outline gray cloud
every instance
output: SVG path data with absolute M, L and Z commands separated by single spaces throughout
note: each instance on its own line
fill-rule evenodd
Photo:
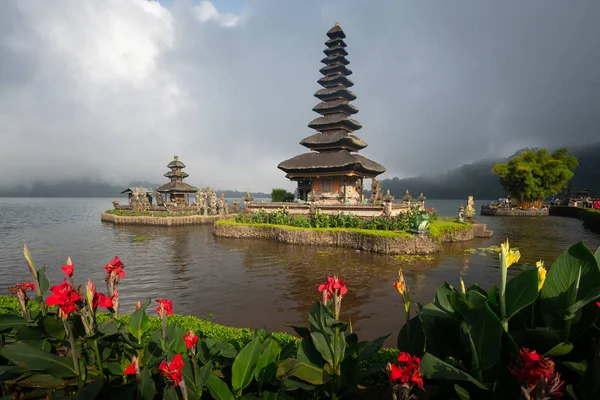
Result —
M 364 154 L 388 167 L 387 177 L 432 173 L 485 157 L 509 155 L 520 147 L 568 145 L 597 141 L 600 124 L 600 50 L 596 43 L 600 33 L 598 2 L 527 1 L 481 2 L 400 2 L 247 0 L 237 15 L 220 12 L 218 0 L 210 10 L 189 1 L 176 1 L 168 8 L 144 0 L 70 1 L 0 1 L 0 168 L 11 172 L 0 175 L 0 186 L 39 179 L 54 180 L 83 176 L 125 183 L 136 178 L 160 182 L 173 153 L 187 163 L 190 182 L 224 188 L 267 190 L 274 186 L 291 187 L 276 164 L 305 150 L 298 142 L 312 132 L 305 125 L 314 118 L 313 108 L 326 32 L 338 19 L 346 32 L 359 120 L 365 127 L 356 133 L 370 144 Z

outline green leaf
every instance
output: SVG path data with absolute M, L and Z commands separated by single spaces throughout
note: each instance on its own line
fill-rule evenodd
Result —
M 600 298 L 600 286 L 591 290 L 586 294 L 584 296 L 581 300 L 577 301 L 570 307 L 566 310 L 564 318 L 566 321 L 575 317 L 577 312 L 590 303 L 596 301 Z
M 292 325 L 286 324 L 288 325 L 283 325 L 286 326 L 291 327 L 296 333 L 297 334 L 302 338 L 308 337 L 310 335 L 310 331 L 308 328 L 304 327 L 300 327 Z
M 59 389 L 64 387 L 68 385 L 68 382 L 62 379 L 53 376 L 48 374 L 38 374 L 36 373 L 18 381 L 18 385 L 22 387 L 34 388 L 53 389 Z
M 161 398 L 163 400 L 179 400 L 179 396 L 177 390 L 173 387 L 169 387 L 164 389 L 163 394 Z
M 600 271 L 595 257 L 582 241 L 573 245 L 558 257 L 548 272 L 544 285 L 540 293 L 540 307 L 543 319 L 549 329 L 562 330 L 565 325 L 564 317 L 569 307 L 573 306 L 573 303 L 584 298 L 595 289 L 600 286 Z M 571 303 L 570 294 L 579 275 L 579 268 L 581 268 L 581 276 L 579 289 L 576 300 Z
M 424 353 L 425 345 L 425 335 L 423 331 L 422 323 L 419 316 L 415 316 L 401 327 L 397 340 L 397 346 L 400 352 L 407 352 L 413 355 L 421 357 Z
M 256 365 L 255 372 L 254 374 L 256 381 L 262 383 L 262 384 L 267 383 L 272 380 L 275 376 L 277 368 L 276 362 L 281 350 L 281 348 L 277 342 L 273 340 L 268 340 L 268 344 L 262 353 Z
M 453 287 L 446 282 L 443 283 L 438 289 L 435 294 L 435 296 L 433 304 L 440 309 L 450 314 L 454 314 L 455 310 L 450 302 L 448 296 L 449 298 L 450 293 L 456 292 Z
M 15 339 L 19 341 L 22 340 L 37 340 L 46 337 L 42 330 L 38 328 L 32 328 L 28 326 L 20 326 L 16 332 Z
M 298 348 L 296 358 L 304 362 L 313 364 L 320 367 L 323 363 L 322 357 L 315 347 L 310 337 L 306 338 L 303 338 Z
M 140 396 L 142 400 L 152 400 L 155 396 L 156 391 L 155 386 L 150 370 L 147 368 L 142 368 L 140 372 L 140 383 L 139 388 L 140 392 Z
M 261 400 L 292 400 L 293 398 L 284 393 L 280 392 L 262 392 L 260 399 Z
M 150 300 L 145 301 L 141 307 L 133 312 L 130 316 L 129 329 L 130 333 L 138 340 L 138 343 L 141 343 L 141 339 L 144 334 L 148 329 L 150 325 L 150 321 L 148 316 L 146 312 L 147 307 L 150 305 Z
M 234 346 L 227 342 L 222 340 L 216 339 L 208 338 L 204 341 L 209 349 L 210 354 L 214 356 L 219 356 L 227 358 L 235 358 L 237 354 L 237 351 Z
M 483 294 L 476 290 L 469 290 L 466 297 L 468 302 L 472 304 L 476 307 L 482 306 L 488 301 L 487 296 Z
M 558 364 L 564 365 L 581 376 L 585 373 L 587 369 L 587 365 L 585 363 L 571 362 L 559 362 Z
M 33 325 L 23 318 L 15 314 L 0 314 L 0 331 L 6 331 L 6 330 L 18 328 L 22 326 Z
M 236 394 L 241 394 L 241 390 L 248 386 L 253 379 L 255 367 L 259 360 L 261 343 L 259 338 L 256 338 L 242 348 L 234 360 L 232 367 L 232 376 L 231 380 L 233 389 Z
M 534 303 L 538 295 L 538 275 L 537 268 L 536 268 L 523 271 L 509 281 L 506 286 L 506 304 L 507 318 L 510 318 L 529 305 Z
M 333 364 L 334 360 L 334 351 L 329 340 L 323 333 L 319 332 L 311 332 L 311 338 L 314 345 L 317 350 L 325 360 L 331 364 Z
M 32 276 L 32 277 L 36 277 L 37 275 L 37 271 L 30 252 L 26 245 L 24 245 L 24 256 L 28 264 L 29 269 Z
M 426 347 L 427 351 L 433 354 L 441 355 L 448 354 L 448 349 L 463 349 L 458 336 L 460 320 L 451 314 L 444 311 L 431 303 L 424 306 L 419 315 L 422 323 L 423 329 L 426 339 Z
M 50 286 L 50 282 L 47 276 L 46 275 L 46 267 L 42 267 L 37 273 L 40 288 L 41 296 L 44 296 L 49 290 Z
M 175 324 L 167 325 L 166 334 L 165 348 L 175 353 L 185 353 L 187 350 L 185 342 L 183 338 L 186 332 L 185 328 L 179 325 Z
M 470 400 L 470 396 L 467 390 L 461 387 L 460 385 L 456 384 L 454 385 L 454 389 L 460 400 Z
M 357 360 L 361 361 L 370 359 L 376 355 L 378 351 L 382 348 L 384 341 L 391 335 L 387 333 L 387 335 L 379 337 L 372 341 L 363 341 L 358 343 Z
M 83 389 L 79 391 L 75 399 L 78 400 L 92 400 L 98 398 L 102 390 L 104 385 L 104 381 L 102 376 L 97 376 L 92 382 L 83 387 Z
M 64 339 L 66 334 L 63 325 L 58 318 L 48 315 L 47 315 L 42 318 L 40 322 L 42 327 L 44 331 L 47 335 L 60 340 Z
M 460 370 L 453 366 L 426 352 L 422 359 L 420 368 L 423 376 L 429 379 L 435 379 L 455 381 L 464 381 L 469 382 L 481 389 L 485 390 L 489 390 L 484 384 L 465 372 Z
M 279 379 L 287 377 L 295 377 L 311 384 L 316 385 L 322 385 L 328 382 L 331 378 L 322 368 L 294 359 L 287 359 L 279 364 L 277 371 L 277 378 Z
M 211 373 L 212 369 L 212 365 L 209 363 L 207 363 L 197 370 L 196 381 L 196 386 L 199 391 L 203 390 L 202 389 L 206 384 Z
M 574 346 L 570 343 L 566 342 L 563 342 L 558 344 L 551 349 L 544 353 L 545 358 L 546 357 L 552 357 L 563 356 L 568 354 L 572 351 Z
M 339 366 L 345 357 L 346 343 L 344 330 L 343 332 L 341 329 L 336 329 L 336 330 L 333 342 L 333 355 L 334 359 L 333 366 Z
M 118 376 L 123 376 L 124 374 L 123 366 L 119 363 L 112 362 L 106 364 L 106 368 L 109 372 L 111 375 Z
M 98 330 L 102 333 L 107 336 L 117 334 L 119 331 L 119 322 L 114 319 L 108 319 L 110 320 L 103 321 L 98 324 Z
M 498 301 L 499 297 L 499 291 L 496 285 L 492 284 L 491 288 L 489 290 L 487 295 L 488 299 L 489 302 L 496 307 L 500 306 L 499 305 Z
M 30 370 L 39 371 L 43 370 L 56 377 L 63 378 L 68 378 L 76 375 L 71 357 L 60 357 L 44 351 L 23 342 L 17 342 L 0 349 L 0 354 L 18 366 L 29 368 Z
M 233 400 L 234 396 L 229 388 L 226 383 L 216 376 L 211 373 L 206 384 L 212 397 L 217 400 Z

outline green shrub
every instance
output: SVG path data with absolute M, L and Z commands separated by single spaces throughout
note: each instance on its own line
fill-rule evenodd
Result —
M 271 196 L 271 201 L 274 202 L 293 202 L 294 200 L 294 194 L 285 190 L 285 189 L 274 188 L 272 191 Z

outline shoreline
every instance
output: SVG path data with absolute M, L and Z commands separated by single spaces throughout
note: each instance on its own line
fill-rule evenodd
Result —
M 111 214 L 104 212 L 101 215 L 101 222 L 112 223 L 116 225 L 135 225 L 158 226 L 174 226 L 197 225 L 205 225 L 212 224 L 216 221 L 229 218 L 235 217 L 235 214 L 202 216 L 204 215 L 174 216 L 165 217 L 159 216 L 147 216 L 143 215 L 137 216 L 124 216 Z

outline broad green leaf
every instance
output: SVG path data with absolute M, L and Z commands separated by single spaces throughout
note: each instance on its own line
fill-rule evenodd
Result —
M 63 324 L 61 323 L 59 319 L 49 315 L 46 315 L 41 319 L 40 323 L 45 333 L 49 336 L 62 340 L 65 338 L 65 332 Z
M 309 322 L 311 327 L 311 331 L 319 331 L 323 332 L 326 331 L 327 327 L 325 320 L 325 317 L 328 313 L 328 311 L 321 301 L 317 301 L 315 305 L 309 312 Z
M 333 366 L 339 366 L 345 357 L 346 342 L 345 337 L 345 333 L 341 329 L 337 329 L 334 335 L 333 344 L 333 360 L 334 358 Z
M 140 308 L 136 310 L 130 315 L 129 330 L 132 335 L 138 340 L 138 343 L 141 343 L 142 336 L 148 329 L 150 325 L 150 321 L 148 316 L 146 312 L 147 307 L 150 305 L 150 300 L 148 300 L 142 304 Z
M 212 397 L 217 400 L 233 400 L 234 396 L 233 394 L 225 382 L 213 374 L 210 374 L 206 384 Z
M 496 285 L 494 284 L 493 283 L 487 294 L 488 300 L 490 303 L 496 307 L 500 306 L 499 305 L 498 300 L 499 302 L 499 291 Z
M 164 400 L 180 400 L 180 398 L 177 389 L 173 387 L 168 387 L 164 389 L 161 399 Z
M 19 341 L 24 340 L 38 340 L 42 338 L 47 337 L 42 330 L 36 327 L 33 328 L 28 326 L 20 326 L 16 332 L 15 339 Z
M 232 367 L 232 378 L 231 376 L 232 387 L 235 393 L 239 395 L 243 389 L 249 385 L 253 378 L 256 365 L 258 363 L 260 356 L 260 350 L 261 342 L 259 338 L 256 338 L 242 348 L 234 360 Z
M 322 357 L 315 347 L 312 341 L 309 336 L 309 338 L 303 338 L 298 348 L 296 358 L 304 362 L 313 364 L 317 366 L 322 365 L 323 361 Z
M 439 356 L 444 357 L 449 353 L 449 349 L 461 349 L 462 347 L 458 336 L 460 320 L 451 314 L 444 311 L 431 303 L 424 306 L 419 315 L 422 323 L 422 327 L 426 338 L 426 351 Z
M 561 331 L 555 330 L 534 330 L 528 329 L 526 330 L 512 331 L 511 335 L 519 346 L 529 348 L 534 348 L 539 350 L 542 354 L 546 351 L 552 348 L 562 341 L 561 335 Z
M 189 357 L 185 356 L 183 357 L 184 365 L 182 371 L 185 383 L 189 396 L 189 400 L 193 400 L 198 399 L 199 396 L 193 369 L 192 367 L 192 363 Z
M 582 241 L 575 244 L 561 254 L 556 260 L 548 272 L 544 285 L 540 293 L 540 307 L 543 319 L 549 329 L 562 329 L 565 325 L 564 317 L 568 309 L 577 301 L 583 299 L 589 293 L 600 285 L 600 271 L 595 257 Z M 575 302 L 571 303 L 570 294 L 578 276 L 581 267 L 581 276 L 578 294 Z
M 600 264 L 600 248 L 599 246 L 595 253 L 595 258 L 599 266 Z
M 21 376 L 26 372 L 29 372 L 29 369 L 18 366 L 14 366 L 2 365 L 0 368 L 0 381 L 7 381 L 15 379 Z
M 212 370 L 212 366 L 209 362 L 197 370 L 196 381 L 196 386 L 199 391 L 201 391 L 204 386 L 205 386 L 210 374 Z
M 32 276 L 32 278 L 37 276 L 37 271 L 30 252 L 27 246 L 25 244 L 24 247 L 24 256 L 28 264 L 29 269 Z M 36 292 L 38 290 L 37 286 L 36 288 Z M 39 296 L 39 291 L 38 294 Z
M 484 304 L 488 301 L 487 296 L 483 294 L 476 290 L 468 290 L 467 293 L 467 301 L 477 307 L 481 306 Z
M 321 385 L 329 381 L 331 378 L 322 368 L 294 359 L 286 359 L 278 365 L 277 374 L 277 378 L 279 379 L 287 377 L 295 377 L 313 385 Z
M 108 319 L 110 320 L 103 321 L 98 324 L 98 330 L 105 335 L 113 335 L 118 333 L 119 331 L 119 322 L 118 322 L 114 319 Z
M 50 286 L 50 282 L 46 274 L 46 267 L 42 267 L 37 273 L 40 288 L 41 296 L 44 296 L 49 290 Z
M 454 389 L 460 400 L 470 400 L 470 396 L 467 390 L 461 387 L 460 385 L 456 384 L 454 385 Z
M 179 325 L 175 324 L 167 325 L 166 334 L 165 348 L 175 353 L 185 353 L 187 350 L 185 342 L 183 338 L 186 332 L 185 328 Z
M 559 362 L 558 364 L 564 365 L 565 366 L 574 371 L 581 376 L 585 373 L 587 369 L 587 365 L 585 363 L 571 362 Z
M 44 351 L 23 342 L 17 342 L 0 349 L 0 354 L 18 366 L 29 368 L 30 370 L 39 371 L 43 370 L 56 377 L 63 378 L 68 378 L 76 375 L 71 357 L 60 357 Z
M 260 399 L 261 400 L 292 400 L 293 398 L 286 394 L 281 392 L 262 392 Z
M 292 325 L 283 325 L 286 326 L 290 327 L 302 338 L 307 337 L 310 335 L 310 331 L 308 328 L 304 327 L 300 327 Z
M 216 356 L 221 356 L 227 358 L 235 358 L 237 354 L 235 347 L 229 343 L 225 341 L 217 339 L 208 338 L 204 341 L 209 349 L 210 354 Z
M 454 314 L 455 311 L 448 298 L 451 292 L 455 292 L 454 288 L 445 281 L 438 289 L 435 294 L 434 305 L 440 309 L 450 314 Z
M 334 360 L 334 351 L 330 342 L 327 337 L 323 333 L 319 332 L 311 332 L 311 338 L 313 343 L 315 347 L 319 352 L 325 360 L 331 364 L 333 364 Z
M 0 314 L 0 331 L 4 331 L 6 330 L 18 328 L 22 326 L 33 325 L 23 318 L 15 314 Z
M 357 353 L 357 360 L 359 361 L 371 359 L 382 347 L 384 342 L 391 334 L 387 334 L 387 335 L 379 337 L 372 341 L 364 341 L 357 344 L 359 346 L 359 350 Z
M 591 290 L 580 300 L 576 302 L 570 307 L 566 311 L 564 318 L 566 321 L 575 317 L 576 313 L 588 304 L 592 302 L 600 300 L 600 286 Z
M 544 353 L 545 358 L 546 357 L 554 357 L 566 355 L 570 353 L 572 351 L 574 346 L 570 343 L 566 342 L 561 342 L 555 346 L 551 349 Z
M 98 376 L 89 383 L 83 387 L 83 389 L 79 391 L 75 399 L 78 400 L 92 400 L 98 398 L 103 388 L 104 384 L 104 380 L 102 376 Z
M 140 396 L 142 400 L 151 400 L 155 397 L 156 391 L 155 386 L 150 370 L 147 368 L 142 368 L 140 372 L 140 384 L 139 386 Z
M 40 374 L 36 373 L 18 381 L 18 385 L 22 387 L 34 388 L 53 389 L 59 389 L 64 387 L 68 385 L 68 381 L 58 378 L 48 374 Z
M 522 309 L 531 304 L 534 303 L 538 295 L 538 275 L 537 268 L 523 271 L 509 281 L 506 286 L 506 304 L 507 318 L 510 318 L 516 314 Z
M 422 359 L 420 368 L 423 376 L 429 379 L 435 379 L 455 381 L 464 381 L 469 382 L 481 389 L 485 390 L 489 390 L 484 384 L 465 372 L 460 370 L 453 366 L 426 352 Z
M 108 370 L 111 375 L 118 376 L 123 376 L 124 374 L 123 366 L 119 363 L 112 362 L 110 363 L 106 363 L 106 364 L 105 368 Z
M 276 373 L 277 367 L 276 362 L 280 354 L 281 348 L 277 342 L 273 340 L 268 340 L 268 345 L 263 351 L 256 365 L 255 371 L 254 375 L 257 382 L 263 383 L 263 384 L 268 382 L 274 378 Z

